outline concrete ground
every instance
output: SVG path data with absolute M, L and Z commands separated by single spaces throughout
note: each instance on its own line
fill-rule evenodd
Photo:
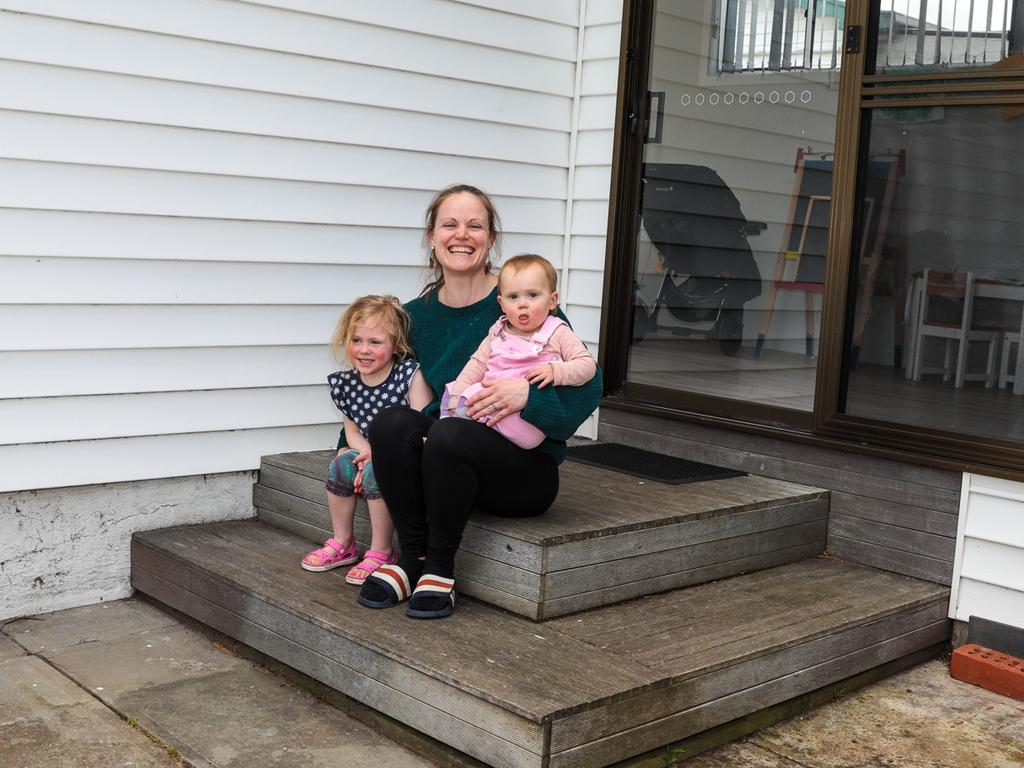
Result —
M 141 600 L 124 600 L 7 622 L 0 633 L 0 768 L 23 768 L 40 765 L 80 768 L 126 766 L 209 766 L 228 767 L 373 765 L 391 768 L 429 768 L 431 762 L 307 692 L 305 684 L 296 685 L 237 655 L 228 647 Z M 1024 765 L 1024 704 L 950 679 L 945 663 L 936 659 L 850 695 L 805 716 L 787 720 L 733 744 L 699 755 L 685 764 L 689 768 L 985 768 Z M 446 756 L 433 745 L 425 753 L 447 765 L 473 765 L 470 759 Z

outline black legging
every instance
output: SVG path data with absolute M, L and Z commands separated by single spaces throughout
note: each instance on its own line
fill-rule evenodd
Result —
M 558 491 L 558 467 L 554 459 L 541 451 L 521 449 L 491 428 L 471 420 L 450 417 L 437 422 L 410 408 L 396 407 L 379 412 L 370 426 L 369 437 L 378 485 L 398 533 L 403 567 L 426 555 L 424 572 L 447 577 L 454 576 L 454 560 L 468 519 L 474 507 L 498 517 L 526 517 L 541 514 L 553 503 Z

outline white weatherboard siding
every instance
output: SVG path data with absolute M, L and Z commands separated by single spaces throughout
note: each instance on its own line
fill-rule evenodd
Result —
M 972 474 L 964 474 L 949 617 L 967 622 L 972 615 L 1024 628 L 1024 484 Z
M 580 11 L 583 35 L 579 49 L 578 97 L 573 117 L 574 130 L 570 179 L 566 253 L 561 279 L 567 314 L 571 319 L 575 329 L 596 357 L 598 350 L 611 176 L 611 168 L 621 29 L 622 0 L 582 0 Z M 596 439 L 597 425 L 595 416 L 581 429 L 579 433 Z
M 539 251 L 559 265 L 569 317 L 596 352 L 599 319 L 621 1 L 391 0 L 384 2 L 185 0 L 0 0 L 0 427 L 0 492 L 255 469 L 260 454 L 327 447 L 335 440 L 339 421 L 322 382 L 333 366 L 325 346 L 338 314 L 354 297 L 374 291 L 414 297 L 422 283 L 421 216 L 434 190 L 462 180 L 485 188 L 495 199 L 506 230 L 504 253 Z

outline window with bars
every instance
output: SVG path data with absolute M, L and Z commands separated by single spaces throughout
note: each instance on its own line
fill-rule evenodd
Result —
M 845 13 L 845 0 L 720 0 L 716 30 L 718 73 L 753 72 L 779 72 L 795 70 L 837 70 L 841 62 L 841 44 Z
M 877 73 L 905 69 L 934 69 L 988 66 L 1024 52 L 1024 0 L 879 0 Z M 774 72 L 840 69 L 846 2 L 842 0 L 719 0 L 714 28 L 712 74 L 747 72 Z
M 1014 30 L 1024 30 L 1024 3 L 1013 0 L 881 0 L 876 68 L 879 73 L 907 68 L 932 69 L 989 66 L 1021 51 L 1020 34 L 1014 34 Z

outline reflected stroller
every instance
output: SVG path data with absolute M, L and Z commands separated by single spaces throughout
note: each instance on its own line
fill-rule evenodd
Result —
M 696 335 L 717 339 L 723 354 L 733 356 L 740 349 L 743 333 L 743 305 L 761 293 L 761 277 L 747 241 L 748 236 L 760 234 L 767 226 L 761 222 L 747 222 L 738 200 L 714 169 L 686 164 L 647 164 L 643 168 L 641 217 L 644 229 L 659 253 L 663 275 L 657 295 L 646 301 L 638 290 L 635 303 L 633 337 L 636 342 L 660 327 L 657 322 L 659 307 L 664 306 L 683 326 L 668 328 L 676 335 Z

